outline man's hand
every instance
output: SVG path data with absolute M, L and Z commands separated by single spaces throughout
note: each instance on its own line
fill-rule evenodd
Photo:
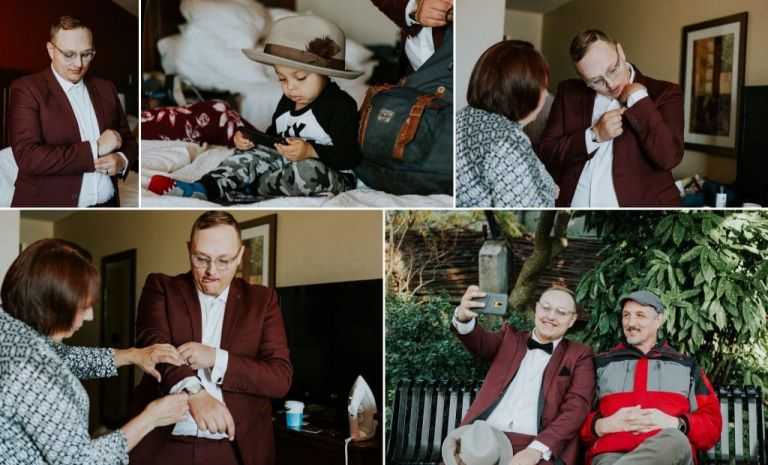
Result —
M 513 455 L 513 458 L 509 461 L 508 465 L 535 465 L 540 461 L 542 457 L 542 453 L 535 449 L 529 447 Z
M 243 150 L 248 150 L 254 147 L 256 145 L 252 141 L 243 136 L 242 132 L 238 130 L 235 134 L 233 138 L 234 143 L 236 148 Z
M 174 424 L 184 419 L 189 410 L 188 403 L 189 396 L 184 392 L 181 393 L 171 394 L 155 400 L 148 404 L 144 411 L 150 418 L 155 427 L 165 426 Z
M 275 148 L 283 157 L 292 162 L 296 162 L 310 158 L 318 158 L 318 156 L 311 144 L 299 138 L 288 138 L 286 140 L 287 144 L 275 144 Z
M 211 368 L 214 366 L 216 358 L 216 348 L 195 342 L 188 342 L 176 348 L 181 356 L 194 371 L 201 368 Z
M 632 421 L 636 433 L 645 433 L 659 429 L 672 428 L 677 429 L 679 424 L 678 418 L 667 414 L 660 410 L 653 408 L 649 409 L 642 409 L 640 412 L 640 417 L 636 420 Z
M 206 390 L 201 390 L 199 393 L 189 396 L 189 412 L 197 424 L 198 428 L 202 430 L 206 430 L 212 433 L 226 433 L 230 441 L 234 440 L 235 436 L 235 427 L 233 418 L 227 407 L 209 394 Z
M 628 98 L 635 92 L 641 90 L 648 90 L 645 86 L 639 83 L 634 82 L 625 86 L 621 93 L 619 97 L 619 101 L 624 105 L 626 105 Z
M 598 142 L 602 143 L 614 139 L 623 133 L 622 115 L 627 109 L 623 107 L 617 109 L 608 111 L 604 113 L 593 127 L 598 136 Z
M 122 139 L 120 133 L 112 129 L 107 129 L 102 133 L 97 141 L 98 147 L 98 155 L 101 156 L 108 154 L 117 150 L 121 147 L 122 143 Z
M 448 21 L 453 22 L 453 0 L 421 0 L 418 4 L 416 15 L 416 19 L 422 26 L 429 27 L 440 27 L 445 26 Z
M 639 405 L 631 407 L 625 407 L 620 409 L 611 415 L 597 420 L 595 424 L 595 430 L 599 438 L 610 433 L 632 431 L 636 429 L 634 422 L 638 421 L 641 417 L 641 410 Z
M 474 301 L 471 299 L 485 297 L 486 293 L 481 291 L 478 285 L 470 285 L 467 289 L 461 299 L 461 301 L 458 307 L 457 318 L 460 322 L 465 323 L 477 317 L 477 313 L 471 310 L 473 308 L 483 307 L 485 305 L 481 302 Z
M 98 157 L 94 162 L 94 167 L 96 172 L 101 172 L 109 176 L 113 176 L 122 172 L 126 166 L 125 160 L 118 153 L 111 153 Z
M 139 349 L 134 348 L 123 351 L 116 351 L 115 355 L 116 365 L 120 366 L 127 363 L 137 366 L 160 382 L 162 377 L 159 372 L 155 369 L 155 365 L 159 363 L 165 363 L 180 366 L 185 364 L 185 361 L 173 346 L 169 344 L 154 344 L 154 345 Z

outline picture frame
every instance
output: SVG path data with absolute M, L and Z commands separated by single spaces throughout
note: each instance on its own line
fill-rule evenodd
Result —
M 735 157 L 738 149 L 742 89 L 744 85 L 748 12 L 737 14 L 686 26 L 682 30 L 681 86 L 683 90 L 684 112 L 684 140 L 686 149 Z
M 240 223 L 243 244 L 245 248 L 236 276 L 244 279 L 251 284 L 258 284 L 270 287 L 275 287 L 276 236 L 277 220 L 277 214 L 269 215 Z

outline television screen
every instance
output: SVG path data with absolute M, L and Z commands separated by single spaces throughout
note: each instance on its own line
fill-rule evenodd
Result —
M 346 408 L 350 388 L 358 375 L 362 375 L 374 393 L 379 411 L 383 411 L 383 368 L 382 361 L 383 327 L 383 299 L 382 280 L 364 280 L 323 284 L 285 287 L 277 288 L 285 326 L 290 355 L 294 370 L 293 381 L 287 398 L 342 410 Z

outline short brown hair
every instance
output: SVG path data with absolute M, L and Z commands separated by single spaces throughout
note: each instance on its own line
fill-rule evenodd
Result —
M 584 56 L 589 46 L 598 41 L 603 41 L 611 44 L 615 44 L 614 40 L 606 33 L 600 30 L 594 29 L 585 30 L 575 36 L 570 45 L 570 54 L 574 64 L 579 62 Z
M 70 30 L 82 28 L 85 29 L 92 35 L 90 28 L 86 26 L 83 22 L 76 18 L 69 16 L 62 16 L 55 21 L 52 25 L 50 29 L 50 37 L 51 43 L 55 37 L 59 30 Z
M 467 101 L 470 106 L 505 116 L 514 121 L 519 121 L 528 115 L 538 107 L 542 89 L 548 85 L 549 77 L 549 67 L 543 55 L 531 47 L 520 45 L 520 41 L 502 41 L 492 46 L 483 53 L 476 64 L 471 74 L 467 96 Z
M 216 226 L 225 225 L 232 226 L 236 231 L 239 240 L 242 241 L 241 234 L 241 229 L 239 224 L 235 218 L 228 212 L 220 210 L 212 210 L 204 213 L 197 218 L 192 227 L 190 234 L 190 242 L 191 242 L 196 231 L 211 228 Z
M 553 291 L 559 291 L 567 294 L 570 296 L 574 306 L 574 310 L 577 310 L 577 306 L 575 294 L 572 290 L 565 286 L 554 284 L 541 293 L 542 296 L 548 292 Z
M 99 286 L 99 273 L 91 261 L 91 254 L 78 245 L 70 242 L 58 239 L 44 239 L 34 243 L 25 249 L 12 263 L 4 279 L 0 293 L 3 309 L 9 314 L 27 324 L 40 333 L 49 336 L 62 331 L 68 331 L 73 327 L 77 312 L 88 307 L 96 299 Z

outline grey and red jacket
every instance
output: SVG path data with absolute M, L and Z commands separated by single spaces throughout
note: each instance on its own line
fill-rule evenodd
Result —
M 656 408 L 671 416 L 683 418 L 687 425 L 687 435 L 695 458 L 698 451 L 706 451 L 713 447 L 719 438 L 722 422 L 718 399 L 708 379 L 694 358 L 679 353 L 662 340 L 646 354 L 623 341 L 608 352 L 596 355 L 594 360 L 596 375 L 595 409 L 588 415 L 580 430 L 580 436 L 587 448 L 586 465 L 590 465 L 596 455 L 611 452 L 629 452 L 660 430 L 639 434 L 628 432 L 616 432 L 597 437 L 594 424 L 598 419 L 612 415 L 621 408 L 639 405 L 643 408 Z

